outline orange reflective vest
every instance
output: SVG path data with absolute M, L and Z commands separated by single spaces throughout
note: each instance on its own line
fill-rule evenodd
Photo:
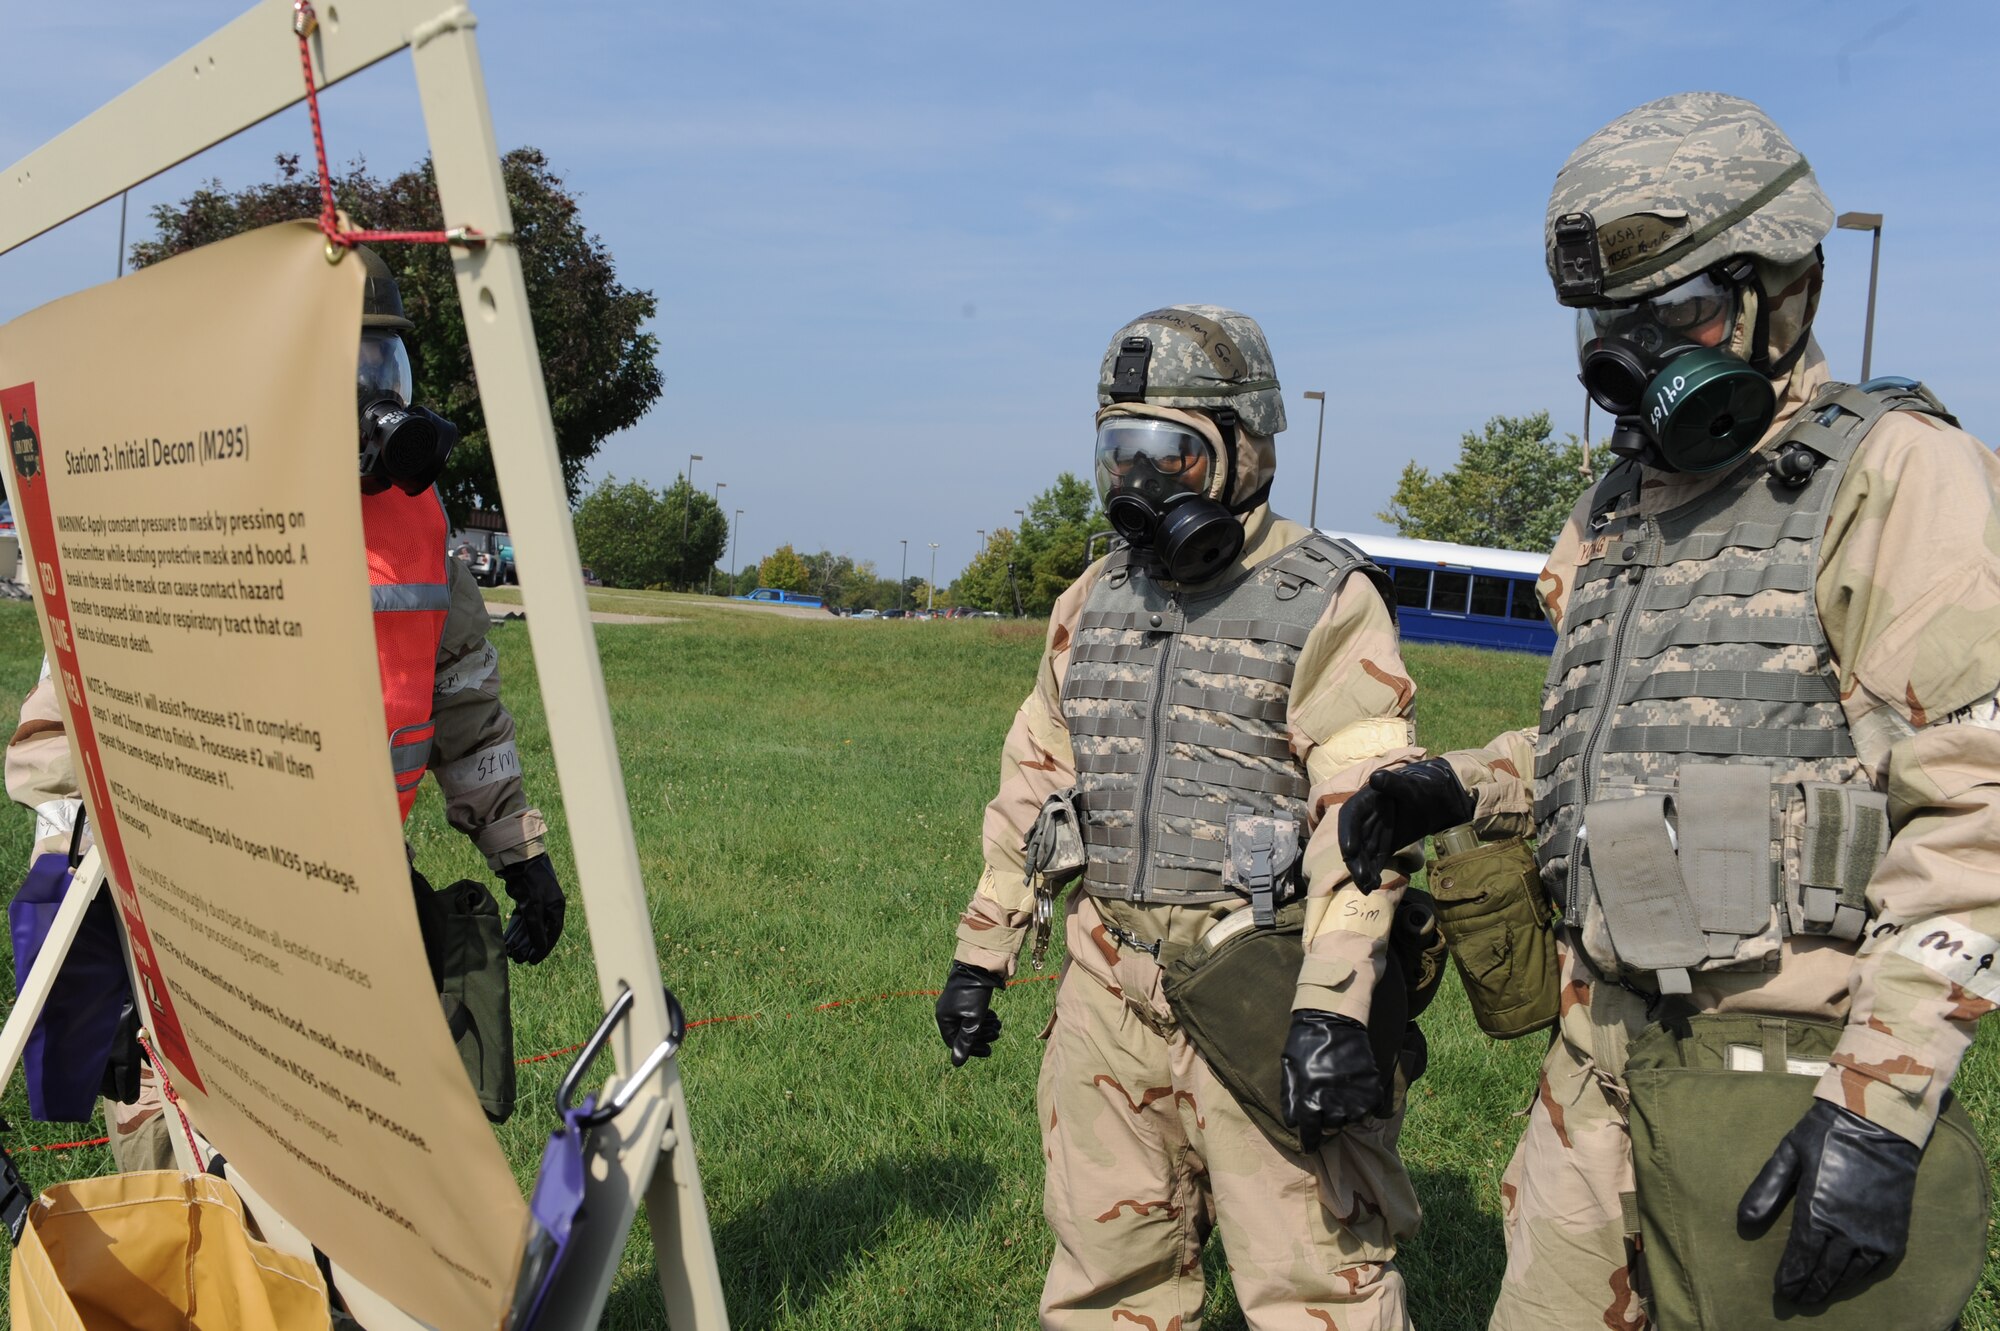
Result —
M 378 659 L 392 765 L 401 817 L 407 821 L 430 757 L 435 729 L 432 714 L 436 661 L 449 605 L 447 553 L 448 522 L 435 488 L 413 497 L 394 487 L 361 499 Z

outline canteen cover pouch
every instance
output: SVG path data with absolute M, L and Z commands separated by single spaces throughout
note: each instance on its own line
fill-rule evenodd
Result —
M 1523 838 L 1513 837 L 1433 860 L 1428 881 L 1440 925 L 1480 1029 L 1494 1039 L 1512 1039 L 1550 1027 L 1558 1017 L 1559 969 L 1552 905 L 1541 881 L 1533 853 Z

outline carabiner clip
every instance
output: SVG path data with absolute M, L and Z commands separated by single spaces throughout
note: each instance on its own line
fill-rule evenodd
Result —
M 576 1111 L 575 1095 L 584 1074 L 603 1050 L 616 1026 L 627 1016 L 635 999 L 630 987 L 621 983 L 621 992 L 602 1021 L 584 1045 L 557 1090 L 557 1110 L 560 1117 L 571 1118 L 581 1130 L 606 1124 L 628 1107 L 640 1089 L 679 1048 L 688 1030 L 684 1011 L 670 988 L 662 986 L 670 1023 L 667 1038 L 646 1057 L 606 1103 L 584 1114 Z

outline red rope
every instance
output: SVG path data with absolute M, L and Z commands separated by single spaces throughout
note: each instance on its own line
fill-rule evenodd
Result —
M 142 1033 L 138 1038 L 159 1080 L 165 1099 L 176 1115 L 188 1142 L 192 1159 L 198 1168 L 203 1160 L 189 1119 L 181 1108 L 179 1098 L 166 1074 L 165 1062 L 156 1054 L 150 1040 Z
M 311 0 L 294 0 L 294 26 L 298 39 L 308 107 L 312 128 L 321 201 L 321 213 L 317 223 L 330 242 L 348 248 L 363 242 L 448 244 L 453 240 L 447 231 L 390 231 L 344 230 L 340 228 L 333 193 L 316 90 L 309 40 L 318 23 Z

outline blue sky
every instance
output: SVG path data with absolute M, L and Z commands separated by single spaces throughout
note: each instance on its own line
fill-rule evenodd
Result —
M 1403 464 L 1449 465 L 1460 434 L 1495 414 L 1551 409 L 1561 430 L 1582 428 L 1570 319 L 1552 300 L 1539 238 L 1548 185 L 1571 148 L 1636 103 L 1695 87 L 1757 99 L 1806 152 L 1837 209 L 1886 214 L 1874 369 L 1925 378 L 1981 437 L 2000 440 L 1996 347 L 2000 6 L 1839 0 L 1589 7 L 1549 0 L 1483 4 L 771 4 L 475 3 L 499 142 L 540 146 L 574 188 L 628 283 L 656 291 L 665 394 L 647 420 L 608 443 L 592 472 L 668 482 L 699 452 L 694 481 L 745 512 L 739 554 L 746 563 L 780 543 L 850 552 L 894 577 L 903 538 L 919 574 L 935 540 L 942 581 L 1063 468 L 1087 475 L 1097 364 L 1111 332 L 1135 313 L 1180 300 L 1226 304 L 1257 316 L 1270 336 L 1292 423 L 1280 442 L 1279 510 L 1306 518 L 1316 415 L 1302 390 L 1328 391 L 1320 524 L 1371 531 Z M 14 160 L 231 18 L 239 5 L 182 0 L 0 1 L 0 161 Z M 425 151 L 410 66 L 397 58 L 324 97 L 331 154 L 398 170 Z M 0 259 L 0 320 L 113 274 L 118 221 L 115 202 Z M 215 176 L 232 185 L 268 176 L 273 153 L 310 151 L 301 107 L 133 191 L 132 235 L 146 235 L 145 210 Z M 1834 232 L 1819 332 L 1837 374 L 1858 374 L 1868 264 L 1867 234 Z

